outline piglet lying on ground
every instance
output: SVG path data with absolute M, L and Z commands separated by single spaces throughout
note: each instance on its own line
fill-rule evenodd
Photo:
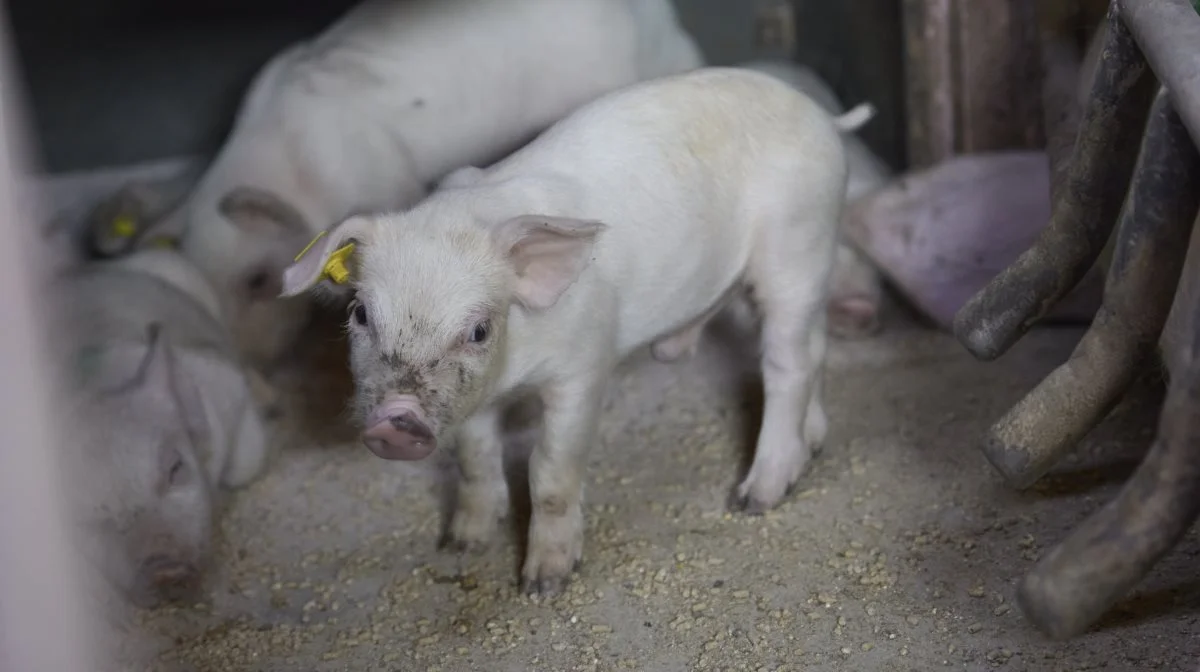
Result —
M 540 395 L 544 405 L 543 439 L 530 460 L 532 519 L 523 576 L 527 591 L 549 593 L 559 590 L 582 555 L 581 460 L 595 439 L 601 400 L 613 366 L 636 349 L 650 346 L 658 359 L 673 359 L 691 350 L 707 321 L 745 284 L 761 310 L 765 413 L 752 467 L 735 492 L 735 505 L 755 512 L 777 506 L 826 436 L 827 420 L 821 401 L 821 374 L 826 348 L 824 305 L 846 186 L 846 162 L 839 132 L 852 130 L 874 114 L 866 105 L 835 121 L 813 101 L 770 76 L 739 69 L 713 68 L 630 87 L 587 105 L 508 158 L 486 170 L 466 167 L 449 176 L 435 194 L 403 214 L 349 218 L 322 237 L 283 275 L 284 295 L 295 296 L 330 278 L 355 290 L 348 321 L 357 413 L 368 449 L 387 459 L 421 460 L 441 444 L 457 438 L 463 477 L 449 536 L 457 547 L 485 544 L 508 507 L 497 419 L 508 401 L 528 390 Z
M 266 432 L 254 400 L 267 402 L 265 387 L 252 396 L 250 383 L 236 362 L 227 333 L 219 321 L 218 299 L 197 271 L 173 251 L 147 250 L 113 261 L 92 263 L 62 275 L 52 287 L 53 350 L 64 365 L 60 382 L 66 435 L 65 460 L 73 480 L 69 492 L 80 524 L 85 555 L 110 582 L 136 604 L 150 607 L 164 598 L 182 597 L 195 588 L 210 550 L 215 489 L 219 485 L 238 487 L 251 481 L 264 467 L 267 456 Z
M 703 63 L 695 44 L 677 22 L 671 0 L 367 0 L 316 38 L 287 49 L 264 66 L 246 95 L 228 140 L 180 208 L 137 232 L 139 243 L 167 236 L 180 238 L 181 250 L 208 275 L 225 303 L 227 320 L 242 351 L 268 366 L 293 343 L 308 316 L 310 305 L 301 300 L 278 301 L 280 274 L 314 233 L 352 214 L 408 207 L 424 196 L 429 185 L 460 166 L 499 159 L 575 108 L 607 92 L 641 80 L 689 70 Z

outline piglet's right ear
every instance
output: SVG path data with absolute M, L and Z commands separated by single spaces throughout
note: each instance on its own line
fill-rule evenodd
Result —
M 327 232 L 322 232 L 296 257 L 295 262 L 284 270 L 281 297 L 290 297 L 298 295 L 312 288 L 322 281 L 327 279 L 341 285 L 350 279 L 350 257 L 354 248 L 353 240 L 363 244 L 369 243 L 377 227 L 374 221 L 364 216 L 352 216 Z

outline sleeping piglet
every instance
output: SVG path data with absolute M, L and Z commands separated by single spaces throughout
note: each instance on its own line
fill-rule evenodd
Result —
M 529 391 L 542 398 L 544 432 L 529 464 L 533 511 L 523 575 L 526 591 L 551 594 L 561 589 L 583 552 L 581 461 L 595 440 L 601 402 L 613 366 L 636 350 L 647 347 L 661 361 L 690 353 L 707 321 L 742 288 L 750 289 L 763 320 L 761 343 L 766 403 L 753 466 L 733 494 L 734 507 L 755 512 L 775 507 L 798 479 L 827 434 L 827 419 L 821 403 L 821 373 L 826 350 L 824 306 L 848 175 L 840 133 L 854 130 L 874 114 L 866 104 L 835 120 L 811 99 L 771 77 L 743 69 L 709 68 L 638 84 L 584 106 L 518 152 L 486 169 L 464 168 L 449 176 L 435 193 L 410 210 L 392 215 L 350 217 L 319 238 L 283 275 L 284 294 L 292 297 L 315 287 L 353 290 L 348 319 L 355 409 L 367 448 L 384 459 L 421 460 L 442 444 L 457 440 L 463 476 L 448 538 L 456 548 L 484 545 L 508 507 L 497 422 L 507 403 Z
M 65 408 L 65 461 L 72 480 L 68 489 L 85 555 L 108 581 L 135 604 L 145 606 L 190 595 L 197 587 L 211 547 L 214 501 L 219 486 L 239 487 L 258 476 L 267 459 L 267 434 L 258 406 L 270 401 L 268 388 L 244 375 L 222 323 L 216 297 L 199 272 L 174 251 L 148 249 L 113 261 L 93 262 L 63 274 L 51 285 L 53 349 L 62 363 L 59 395 Z
M 138 243 L 175 237 L 183 253 L 204 271 L 223 299 L 227 321 L 242 352 L 267 367 L 293 343 L 310 314 L 310 305 L 301 299 L 279 300 L 279 276 L 314 233 L 352 214 L 409 207 L 425 195 L 429 186 L 457 167 L 499 159 L 581 104 L 607 92 L 641 80 L 701 66 L 700 51 L 678 23 L 670 0 L 367 0 L 317 37 L 284 50 L 262 68 L 245 96 L 228 139 L 182 205 L 138 231 Z

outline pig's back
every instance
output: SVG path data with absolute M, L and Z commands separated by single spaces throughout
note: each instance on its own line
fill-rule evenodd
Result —
M 146 342 L 148 324 L 159 322 L 174 347 L 210 352 L 227 359 L 233 359 L 235 355 L 226 331 L 218 321 L 202 304 L 162 279 L 148 274 L 122 268 L 86 268 L 58 279 L 57 298 L 53 319 L 54 351 L 64 355 L 83 348 L 117 342 Z
M 641 79 L 639 29 L 627 0 L 419 0 L 415 2 L 371 2 L 358 8 L 326 33 L 291 55 L 292 65 L 280 81 L 284 88 L 272 114 L 287 114 L 289 124 L 337 128 L 364 139 L 345 145 L 354 151 L 402 151 L 420 179 L 429 183 L 461 165 L 494 161 L 579 106 L 600 95 Z M 352 160 L 336 169 L 354 169 Z
M 711 68 L 684 75 L 645 83 L 601 99 L 560 124 L 497 171 L 497 175 L 531 173 L 564 175 L 579 187 L 582 201 L 571 205 L 572 215 L 603 221 L 608 227 L 597 242 L 593 272 L 621 290 L 621 320 L 630 330 L 622 335 L 622 347 L 636 347 L 646 332 L 682 323 L 716 300 L 746 269 L 767 200 L 817 194 L 812 206 L 840 207 L 847 173 L 842 143 L 830 117 L 814 101 L 768 75 L 729 68 Z M 828 199 L 821 192 L 837 194 Z

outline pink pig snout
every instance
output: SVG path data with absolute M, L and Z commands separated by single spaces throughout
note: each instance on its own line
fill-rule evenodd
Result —
M 397 396 L 385 399 L 368 417 L 362 440 L 369 450 L 379 457 L 390 460 L 420 460 L 432 453 L 436 447 L 437 441 L 431 425 L 417 399 L 411 396 Z

